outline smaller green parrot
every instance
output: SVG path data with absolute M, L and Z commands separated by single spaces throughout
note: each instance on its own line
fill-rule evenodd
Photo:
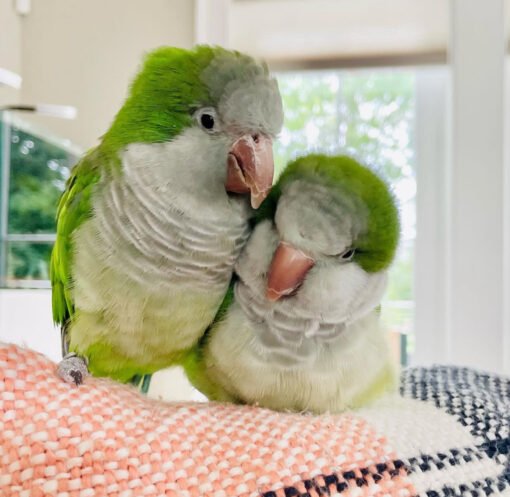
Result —
M 193 384 L 211 399 L 258 405 L 278 410 L 304 411 L 316 413 L 337 412 L 361 406 L 396 387 L 396 370 L 386 334 L 380 321 L 379 305 L 386 287 L 388 270 L 394 258 L 399 238 L 399 214 L 395 199 L 385 182 L 374 172 L 345 156 L 310 155 L 291 162 L 262 206 L 258 222 L 236 265 L 236 275 L 215 321 L 185 365 L 188 376 Z

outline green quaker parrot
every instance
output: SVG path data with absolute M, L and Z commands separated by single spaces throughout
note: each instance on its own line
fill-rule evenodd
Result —
M 138 375 L 146 375 L 175 363 L 197 342 L 213 319 L 227 291 L 235 262 L 250 233 L 250 219 L 271 188 L 273 175 L 272 139 L 279 133 L 283 120 L 281 99 L 276 81 L 265 66 L 242 54 L 217 47 L 200 46 L 190 50 L 165 47 L 150 53 L 131 86 L 128 97 L 97 147 L 85 155 L 72 172 L 60 201 L 57 218 L 57 238 L 51 258 L 54 321 L 62 326 L 65 357 L 58 372 L 66 381 L 79 384 L 88 372 L 126 382 Z
M 388 269 L 394 257 L 399 237 L 399 216 L 395 200 L 386 184 L 373 172 L 346 156 L 310 155 L 290 163 L 261 209 L 261 217 L 236 264 L 237 281 L 233 283 L 216 320 L 187 361 L 185 367 L 190 380 L 211 399 L 253 404 L 278 410 L 307 411 L 315 413 L 336 412 L 362 405 L 396 386 L 396 372 L 386 335 L 379 320 L 379 305 L 386 286 Z

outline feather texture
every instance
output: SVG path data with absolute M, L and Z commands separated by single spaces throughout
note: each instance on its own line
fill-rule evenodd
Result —
M 339 411 L 364 405 L 396 385 L 396 375 L 386 336 L 379 319 L 378 307 L 386 286 L 388 268 L 394 257 L 399 231 L 398 210 L 388 187 L 376 174 L 349 158 L 311 155 L 290 163 L 266 202 L 257 224 L 236 265 L 237 280 L 233 280 L 229 298 L 225 300 L 222 312 L 192 355 L 187 359 L 186 369 L 192 382 L 212 399 L 256 404 L 276 409 L 317 412 Z M 296 293 L 274 302 L 266 297 L 268 271 L 278 244 L 283 241 L 302 251 L 315 261 Z M 356 249 L 353 257 L 345 261 L 341 256 L 349 248 Z
M 225 187 L 228 150 L 242 133 L 275 135 L 282 126 L 281 100 L 276 82 L 269 74 L 266 66 L 243 54 L 216 47 L 198 46 L 192 50 L 164 47 L 150 53 L 130 88 L 128 97 L 98 146 L 84 157 L 74 169 L 61 199 L 57 216 L 57 236 L 51 263 L 54 320 L 63 327 L 71 350 L 87 358 L 92 373 L 125 381 L 136 375 L 148 374 L 179 361 L 199 339 L 212 320 L 227 290 L 235 261 L 248 236 L 252 212 L 246 196 L 226 194 Z M 212 108 L 218 117 L 214 133 L 202 127 L 195 116 L 200 108 Z

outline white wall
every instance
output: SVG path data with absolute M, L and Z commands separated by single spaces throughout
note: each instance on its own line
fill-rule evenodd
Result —
M 21 73 L 21 21 L 14 8 L 14 2 L 10 0 L 0 0 L 0 67 L 19 74 Z M 19 91 L 9 87 L 4 86 L 0 86 L 0 106 L 13 103 L 17 103 L 19 98 Z
M 51 315 L 51 290 L 8 290 L 2 289 L 0 293 L 0 341 L 26 346 L 42 353 L 56 361 L 60 359 L 60 335 L 58 330 L 54 328 Z
M 23 78 L 22 99 L 24 103 L 39 102 L 74 105 L 78 110 L 78 118 L 73 121 L 41 117 L 32 119 L 62 137 L 68 138 L 85 149 L 95 144 L 98 137 L 104 133 L 126 95 L 128 84 L 135 73 L 144 53 L 161 45 L 192 46 L 194 30 L 193 5 L 192 0 L 151 0 L 145 3 L 138 0 L 32 0 L 32 10 L 21 22 L 22 38 L 21 46 L 22 74 Z M 0 27 L 2 33 L 5 25 L 2 19 Z

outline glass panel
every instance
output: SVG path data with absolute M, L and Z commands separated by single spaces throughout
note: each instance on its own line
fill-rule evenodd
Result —
M 40 287 L 41 285 L 33 280 L 49 280 L 49 262 L 53 243 L 10 242 L 7 246 L 7 287 L 14 287 L 20 286 L 25 287 Z
M 69 173 L 70 168 L 77 159 L 74 155 L 52 143 L 31 133 L 13 126 L 11 130 L 9 207 L 8 233 L 55 233 L 55 213 L 59 197 Z
M 380 69 L 376 70 L 340 71 L 308 71 L 280 73 L 278 77 L 285 108 L 285 123 L 280 140 L 276 142 L 275 158 L 277 173 L 281 172 L 288 161 L 296 156 L 315 151 L 347 154 L 380 171 L 390 181 L 400 205 L 402 224 L 402 240 L 397 259 L 391 272 L 389 285 L 383 306 L 383 318 L 394 335 L 393 340 L 396 355 L 406 362 L 409 344 L 413 340 L 407 340 L 407 335 L 412 332 L 414 311 L 413 292 L 413 266 L 414 242 L 416 229 L 415 200 L 416 189 L 413 145 L 415 106 L 415 74 L 413 70 L 398 70 Z M 406 350 L 400 350 L 403 344 Z

